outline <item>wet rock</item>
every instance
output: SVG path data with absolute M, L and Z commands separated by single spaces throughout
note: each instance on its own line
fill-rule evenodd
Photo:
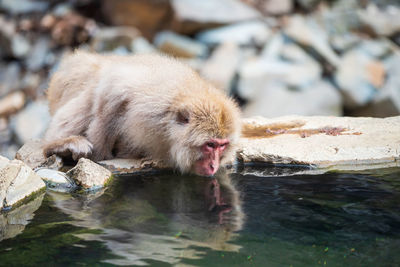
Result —
M 1 66 L 0 64 L 0 97 L 4 96 L 8 94 L 13 91 L 20 89 L 20 75 L 21 69 L 18 63 L 14 62 L 12 63 L 11 63 L 6 66 Z
M 46 64 L 46 59 L 47 57 L 50 53 L 50 41 L 47 37 L 43 37 L 38 40 L 35 43 L 29 55 L 26 60 L 26 65 L 28 69 L 33 71 L 37 71 L 44 67 Z
M 137 54 L 146 53 L 151 53 L 156 51 L 156 49 L 148 40 L 143 37 L 140 37 L 140 36 L 136 38 L 131 42 L 131 46 L 130 47 L 132 52 Z
M 105 168 L 85 158 L 81 158 L 75 167 L 66 173 L 66 175 L 74 180 L 77 184 L 85 189 L 94 189 L 105 186 L 108 181 L 110 180 L 111 176 L 111 172 Z
M 58 171 L 50 169 L 44 168 L 40 168 L 36 170 L 35 169 L 36 174 L 40 176 L 45 182 L 48 188 L 53 191 L 62 192 L 70 192 L 74 190 L 77 186 L 76 185 L 65 173 Z
M 5 117 L 10 115 L 20 110 L 24 106 L 25 102 L 25 94 L 20 91 L 18 91 L 10 94 L 0 99 L 0 117 Z
M 342 58 L 337 71 L 335 74 L 335 80 L 339 87 L 343 91 L 345 98 L 345 105 L 350 108 L 367 104 L 372 100 L 377 92 L 377 89 L 383 86 L 385 79 L 385 69 L 383 63 L 374 59 L 370 56 L 359 50 L 354 49 L 346 53 Z
M 49 3 L 45 1 L 20 0 L 0 0 L 0 8 L 5 10 L 9 13 L 15 15 L 19 14 L 23 14 L 35 12 L 40 12 L 45 11 L 48 7 Z
M 102 52 L 113 51 L 121 47 L 130 48 L 131 44 L 140 34 L 138 30 L 134 28 L 130 27 L 124 27 L 107 27 L 99 29 L 94 36 L 93 41 L 92 39 L 91 45 L 92 49 L 98 52 Z
M 46 158 L 43 153 L 43 142 L 38 139 L 34 140 L 30 140 L 23 145 L 16 153 L 15 158 L 22 161 L 27 165 L 33 169 L 40 167 L 45 167 L 51 169 L 58 170 L 63 166 L 62 159 L 55 155 L 49 156 L 51 157 Z
M 50 121 L 50 116 L 47 103 L 44 101 L 37 101 L 29 104 L 20 112 L 12 118 L 11 125 L 12 128 L 15 133 L 19 143 L 23 144 L 27 142 L 31 139 L 37 139 L 42 137 L 44 133 L 47 128 Z
M 204 43 L 211 45 L 215 45 L 228 42 L 233 43 L 240 45 L 263 45 L 268 39 L 271 35 L 271 31 L 266 23 L 259 21 L 251 21 L 247 22 L 243 22 L 230 25 L 214 29 L 207 30 L 200 33 L 196 35 L 196 39 Z
M 363 24 L 369 27 L 378 35 L 389 36 L 400 31 L 400 20 L 398 19 L 400 15 L 400 7 L 393 5 L 389 5 L 384 9 L 379 9 L 374 3 L 370 3 L 366 9 L 362 9 L 358 10 L 358 15 L 360 19 Z
M 131 173 L 148 170 L 151 169 L 164 169 L 168 167 L 162 162 L 158 161 L 154 161 L 150 159 L 146 158 L 147 159 L 121 159 L 115 158 L 117 159 L 106 160 L 98 162 L 101 165 L 114 173 L 123 174 L 127 173 Z
M 13 160 L 11 161 L 5 158 L 0 156 L 0 199 L 1 207 L 3 208 L 12 206 L 20 202 L 29 197 L 33 194 L 43 189 L 45 185 L 41 178 L 34 173 L 31 168 L 30 168 L 21 161 L 17 160 Z
M 241 58 L 241 52 L 239 48 L 236 44 L 232 43 L 224 43 L 217 47 L 214 51 L 210 58 L 204 63 L 201 69 L 200 74 L 215 85 L 218 88 L 222 89 L 228 94 L 230 94 L 232 82 Z
M 340 59 L 336 53 L 332 49 L 329 44 L 328 40 L 328 36 L 326 32 L 313 20 L 311 18 L 307 19 L 303 17 L 298 15 L 293 15 L 290 19 L 288 24 L 284 30 L 285 33 L 291 38 L 302 45 L 306 46 L 311 47 L 316 51 L 327 61 L 332 65 L 336 66 L 340 63 Z
M 208 54 L 208 50 L 207 46 L 201 43 L 182 35 L 179 35 L 169 31 L 164 31 L 159 33 L 155 36 L 154 43 L 158 49 L 165 53 L 178 57 L 192 58 L 195 57 L 204 57 Z
M 171 9 L 169 1 L 161 0 L 136 0 L 132 1 L 120 0 L 102 0 L 102 11 L 106 19 L 113 25 L 123 25 L 135 27 L 140 29 L 141 33 L 148 38 L 151 38 L 156 32 L 165 27 L 169 20 L 171 15 Z
M 174 20 L 171 27 L 176 31 L 181 33 L 190 34 L 197 32 L 202 29 L 205 29 L 217 25 L 229 24 L 253 19 L 260 18 L 261 14 L 256 10 L 238 0 L 204 0 L 200 1 L 194 0 L 172 0 L 172 5 L 174 12 Z
M 43 192 L 41 195 L 35 198 L 31 201 L 16 208 L 6 213 L 0 214 L 0 241 L 7 239 L 12 238 L 23 232 L 25 228 L 32 220 L 34 216 L 34 213 L 41 205 L 45 194 Z
M 400 116 L 383 119 L 373 118 L 327 117 L 311 117 L 290 116 L 271 119 L 257 117 L 244 120 L 244 134 L 240 141 L 238 156 L 241 161 L 245 162 L 258 161 L 278 164 L 300 164 L 311 165 L 317 168 L 337 169 L 362 169 L 395 166 L 399 166 L 400 150 L 400 141 L 398 133 L 400 132 Z M 254 137 L 257 132 L 260 137 Z
M 331 115 L 338 116 L 342 115 L 342 100 L 339 92 L 329 83 L 325 81 L 317 81 L 304 88 L 298 89 L 291 89 L 287 86 L 281 83 L 265 81 L 264 85 L 257 90 L 252 92 L 250 99 L 243 109 L 243 115 L 246 117 L 257 116 L 274 117 L 294 114 L 311 116 L 316 115 Z M 243 88 L 240 90 L 248 90 L 247 88 Z

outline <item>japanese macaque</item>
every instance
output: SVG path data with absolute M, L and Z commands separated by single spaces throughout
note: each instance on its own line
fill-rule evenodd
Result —
M 50 111 L 53 117 L 45 136 L 44 154 L 48 156 L 54 154 L 62 156 L 70 156 L 75 160 L 81 157 L 87 157 L 97 161 L 117 157 L 121 158 L 150 157 L 156 160 L 161 160 L 183 173 L 193 173 L 204 176 L 213 176 L 220 166 L 232 159 L 240 132 L 240 113 L 237 105 L 220 91 L 204 80 L 192 69 L 172 58 L 158 55 L 136 55 L 132 56 L 100 55 L 77 51 L 63 59 L 58 70 L 51 79 L 48 91 Z

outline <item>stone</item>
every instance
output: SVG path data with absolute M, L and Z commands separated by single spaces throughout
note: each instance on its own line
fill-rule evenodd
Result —
M 373 3 L 369 3 L 366 9 L 358 9 L 358 16 L 362 24 L 369 27 L 378 35 L 386 36 L 390 36 L 400 31 L 400 23 L 399 19 L 400 13 L 400 7 L 395 5 L 389 5 L 384 9 L 380 9 Z
M 290 89 L 285 84 L 265 81 L 264 85 L 257 90 L 251 91 L 252 94 L 247 103 L 243 108 L 243 117 L 262 116 L 270 118 L 280 116 L 297 114 L 300 115 L 312 116 L 319 115 L 331 115 L 338 116 L 342 115 L 342 101 L 340 93 L 329 83 L 325 81 L 317 81 L 309 85 L 308 87 L 296 90 Z M 239 84 L 239 88 L 242 90 L 248 90 L 245 88 L 241 88 L 244 84 Z
M 38 139 L 30 140 L 23 145 L 17 152 L 15 155 L 15 159 L 21 160 L 23 162 L 31 168 L 34 169 L 41 167 L 45 167 L 51 169 L 57 170 L 64 166 L 61 158 L 55 155 L 49 156 L 51 157 L 46 158 L 43 153 L 43 141 Z
M 45 1 L 20 0 L 0 0 L 0 8 L 5 10 L 9 13 L 14 15 L 31 13 L 34 12 L 40 12 L 45 11 L 48 7 L 49 3 Z
M 288 25 L 284 28 L 284 32 L 291 38 L 300 44 L 306 46 L 311 47 L 321 55 L 328 62 L 332 65 L 336 66 L 340 63 L 340 59 L 338 55 L 333 51 L 329 44 L 328 39 L 328 35 L 315 21 L 310 18 L 306 19 L 305 17 L 299 15 L 295 15 L 290 18 Z
M 34 213 L 38 210 L 42 203 L 45 193 L 43 193 L 27 203 L 17 207 L 9 212 L 0 214 L 0 241 L 7 239 L 12 238 L 23 232 L 26 226 L 31 222 L 34 217 Z
M 13 160 L 11 161 L 5 158 L 0 156 L 0 202 L 2 208 L 10 207 L 18 203 L 20 203 L 29 197 L 43 189 L 45 185 L 41 178 L 33 172 L 31 168 L 30 168 L 21 161 L 17 160 Z
M 19 90 L 21 85 L 20 82 L 20 76 L 21 69 L 19 64 L 15 62 L 11 62 L 13 63 L 10 63 L 6 66 L 1 66 L 0 64 L 0 97 L 4 96 L 8 94 L 13 91 Z
M 232 43 L 225 43 L 218 46 L 214 51 L 208 60 L 203 64 L 201 69 L 200 74 L 209 81 L 213 83 L 216 87 L 222 89 L 229 95 L 231 91 L 231 87 L 241 58 L 241 52 L 239 48 L 236 44 Z
M 110 171 L 103 167 L 89 160 L 90 159 L 81 158 L 75 167 L 67 172 L 66 175 L 74 180 L 77 185 L 81 186 L 85 189 L 90 189 L 90 190 L 99 188 L 105 186 L 110 179 L 112 175 Z
M 205 29 L 219 25 L 230 24 L 242 21 L 246 21 L 254 19 L 261 18 L 261 14 L 256 10 L 238 0 L 204 0 L 200 1 L 194 0 L 172 0 L 172 6 L 174 13 L 174 19 L 171 26 L 174 31 L 186 34 L 192 34 L 204 29 Z
M 0 117 L 6 117 L 22 109 L 25 103 L 25 95 L 22 91 L 18 91 L 10 94 L 0 99 Z
M 377 92 L 377 89 L 381 88 L 384 84 L 386 72 L 383 63 L 377 60 L 363 52 L 357 49 L 353 49 L 344 54 L 339 65 L 334 77 L 337 84 L 342 91 L 345 97 L 345 105 L 350 108 L 364 105 L 372 101 Z
M 30 42 L 22 35 L 17 31 L 17 26 L 14 20 L 6 19 L 5 16 L 0 15 L 0 56 L 4 56 L 20 58 L 24 57 L 27 55 L 31 48 Z
M 156 51 L 157 49 L 146 39 L 143 37 L 140 36 L 132 40 L 130 47 L 131 51 L 136 54 L 149 53 L 157 52 Z
M 350 170 L 399 166 L 400 150 L 400 141 L 399 137 L 400 127 L 400 116 L 382 119 L 376 118 L 326 117 L 319 117 L 288 116 L 271 119 L 259 117 L 245 119 L 243 123 L 243 135 L 239 143 L 238 157 L 240 162 L 250 162 L 255 161 L 275 164 L 306 165 L 327 170 Z
M 263 46 L 270 37 L 272 33 L 267 24 L 262 21 L 253 21 L 241 22 L 213 29 L 203 31 L 197 34 L 195 38 L 200 41 L 206 44 L 212 45 L 216 45 L 229 42 L 231 43 L 235 43 L 238 45 L 256 45 Z
M 176 34 L 170 31 L 164 31 L 157 34 L 154 39 L 154 43 L 158 49 L 165 53 L 170 54 L 176 57 L 192 58 L 197 57 L 206 57 L 208 54 L 208 50 L 207 46 L 186 36 Z
M 260 7 L 264 12 L 265 13 L 273 15 L 280 15 L 290 13 L 292 10 L 294 5 L 293 0 L 269 0 L 265 1 L 262 1 L 262 3 Z
M 28 69 L 32 71 L 37 71 L 43 68 L 46 64 L 46 59 L 50 52 L 50 40 L 46 37 L 41 37 L 40 39 L 35 42 L 33 47 L 32 47 L 31 51 L 26 59 L 25 63 Z
M 131 173 L 153 169 L 164 169 L 168 167 L 163 162 L 159 161 L 154 161 L 148 158 L 140 159 L 122 159 L 116 158 L 109 160 L 104 160 L 97 163 L 101 165 L 114 173 L 120 174 L 124 174 Z
M 107 20 L 113 25 L 134 27 L 139 29 L 144 36 L 148 38 L 152 38 L 156 32 L 164 28 L 170 19 L 171 13 L 171 7 L 169 1 L 163 0 L 134 0 L 130 1 L 122 0 L 102 0 L 102 12 Z
M 345 52 L 361 43 L 362 39 L 357 35 L 350 33 L 346 33 L 342 34 L 335 34 L 330 36 L 330 43 L 334 50 L 339 52 L 341 53 Z
M 36 174 L 40 176 L 45 182 L 49 190 L 60 192 L 69 192 L 73 191 L 77 187 L 75 183 L 63 172 L 45 168 L 40 168 L 36 170 L 35 169 Z
M 41 138 L 44 134 L 50 122 L 50 115 L 48 110 L 48 106 L 46 101 L 37 101 L 29 104 L 20 112 L 13 117 L 11 121 L 11 126 L 17 137 L 17 141 L 21 144 L 27 143 L 30 139 L 34 139 Z
M 132 27 L 125 27 L 121 26 L 119 27 L 107 27 L 99 28 L 95 33 L 93 38 L 91 42 L 91 48 L 98 52 L 108 52 L 113 51 L 121 47 L 130 48 L 131 44 L 140 34 L 138 30 Z

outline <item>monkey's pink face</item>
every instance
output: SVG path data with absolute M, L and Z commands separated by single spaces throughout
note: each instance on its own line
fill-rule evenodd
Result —
M 212 139 L 207 142 L 200 147 L 202 155 L 201 159 L 197 160 L 194 165 L 194 172 L 199 175 L 204 176 L 211 176 L 215 174 L 219 168 L 221 158 L 226 148 L 229 144 L 229 139 Z

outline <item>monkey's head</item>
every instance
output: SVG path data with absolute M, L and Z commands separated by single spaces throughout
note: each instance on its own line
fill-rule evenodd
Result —
M 180 103 L 173 106 L 172 118 L 170 121 L 171 125 L 169 134 L 170 144 L 170 162 L 183 173 L 191 172 L 203 176 L 213 176 L 221 166 L 232 160 L 235 152 L 235 148 L 240 135 L 241 127 L 240 113 L 236 104 L 230 99 L 218 91 L 213 90 L 212 92 L 207 90 L 203 95 L 186 95 L 182 96 L 174 103 Z

